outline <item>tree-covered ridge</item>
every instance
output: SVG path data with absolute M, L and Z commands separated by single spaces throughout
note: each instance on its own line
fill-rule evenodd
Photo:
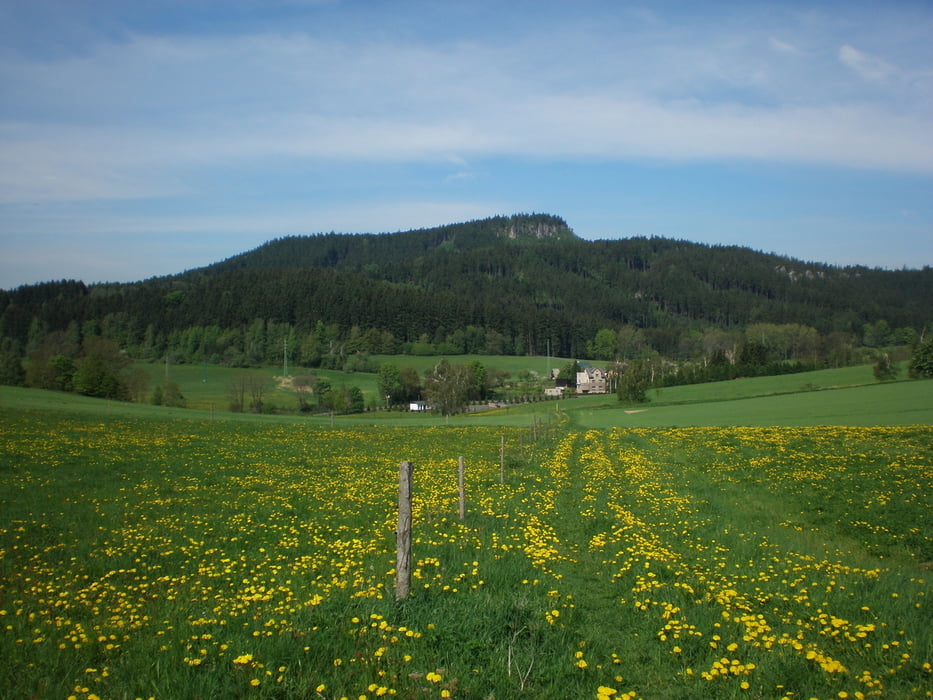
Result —
M 739 332 L 755 324 L 795 325 L 811 329 L 824 338 L 841 334 L 849 344 L 879 345 L 892 331 L 919 332 L 933 317 L 933 269 L 895 271 L 808 263 L 738 247 L 712 246 L 662 238 L 589 241 L 577 238 L 561 218 L 537 214 L 501 217 L 403 233 L 375 235 L 328 234 L 282 238 L 209 267 L 130 284 L 85 285 L 74 281 L 51 282 L 0 292 L 0 350 L 23 357 L 37 348 L 48 334 L 103 335 L 138 357 L 159 357 L 168 351 L 187 361 L 220 361 L 229 364 L 255 364 L 279 357 L 286 337 L 298 363 L 361 352 L 544 354 L 600 358 L 598 332 L 638 332 L 637 344 L 667 357 L 691 357 L 699 352 L 697 338 L 712 329 Z
M 433 252 L 469 251 L 493 246 L 505 240 L 521 243 L 546 240 L 568 240 L 576 237 L 562 218 L 542 214 L 501 216 L 481 220 L 392 234 L 339 234 L 335 233 L 286 237 L 273 240 L 254 250 L 233 257 L 205 268 L 201 272 L 214 273 L 247 267 L 279 268 L 290 267 L 323 267 L 374 272 L 382 266 L 389 267 L 429 255 Z

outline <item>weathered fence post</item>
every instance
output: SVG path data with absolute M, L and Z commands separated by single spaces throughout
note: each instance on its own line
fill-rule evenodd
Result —
M 500 437 L 500 485 L 504 484 L 504 435 Z
M 409 596 L 411 581 L 411 539 L 412 517 L 412 481 L 413 463 L 409 461 L 402 461 L 400 467 L 398 512 L 397 543 L 396 584 L 396 601 L 401 600 Z
M 459 498 L 459 516 L 461 521 L 465 520 L 466 506 L 465 500 L 464 463 L 464 459 L 462 455 L 458 459 L 458 476 Z

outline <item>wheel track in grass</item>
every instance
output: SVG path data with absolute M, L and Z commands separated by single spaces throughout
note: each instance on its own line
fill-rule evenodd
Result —
M 612 497 L 604 490 L 608 456 L 602 450 L 604 431 L 568 434 L 555 451 L 548 466 L 551 487 L 541 494 L 541 509 L 551 527 L 553 563 L 546 571 L 554 577 L 553 597 L 556 611 L 560 612 L 568 626 L 576 631 L 567 649 L 568 663 L 584 662 L 594 678 L 619 690 L 633 689 L 628 679 L 632 667 L 652 668 L 658 666 L 660 650 L 650 637 L 644 637 L 644 620 L 638 620 L 639 611 L 619 603 L 618 569 L 609 566 L 603 543 L 621 526 L 633 539 L 642 551 L 658 551 L 664 547 L 631 512 L 616 503 L 614 512 L 608 505 Z M 552 624 L 561 624 L 559 616 Z M 623 682 L 614 680 L 621 675 Z
M 727 677 L 737 693 L 747 687 L 766 696 L 788 693 L 804 696 L 878 688 L 880 672 L 890 676 L 930 673 L 895 644 L 912 645 L 902 627 L 896 640 L 881 646 L 889 667 L 878 668 L 878 660 L 857 650 L 866 638 L 879 634 L 886 626 L 874 609 L 895 605 L 876 603 L 870 609 L 852 601 L 859 591 L 872 592 L 880 575 L 904 599 L 909 590 L 924 600 L 923 581 L 902 581 L 900 572 L 861 568 L 823 548 L 823 555 L 777 520 L 758 521 L 747 516 L 763 512 L 755 497 L 779 503 L 782 483 L 792 486 L 795 462 L 788 461 L 788 476 L 776 472 L 777 490 L 741 480 L 703 491 L 712 501 L 697 496 L 698 485 L 719 470 L 743 470 L 748 457 L 730 448 L 729 433 L 702 431 L 592 432 L 574 438 L 572 457 L 564 468 L 554 528 L 573 571 L 561 593 L 574 596 L 579 610 L 577 628 L 592 638 L 592 649 L 626 649 L 626 666 L 634 660 L 641 668 L 630 675 L 634 687 L 651 688 L 650 697 L 690 697 L 700 679 L 722 685 Z M 783 446 L 784 432 L 739 431 L 735 434 L 769 454 L 773 444 Z M 641 644 L 634 648 L 625 635 L 613 634 L 607 620 L 622 619 L 641 631 Z M 840 434 L 839 428 L 804 435 L 805 445 Z M 667 676 L 650 673 L 649 666 L 667 666 Z M 737 502 L 740 491 L 751 484 L 753 491 Z M 685 664 L 677 671 L 671 662 L 682 658 Z M 687 679 L 687 663 L 696 671 Z M 905 625 L 892 617 L 887 624 Z

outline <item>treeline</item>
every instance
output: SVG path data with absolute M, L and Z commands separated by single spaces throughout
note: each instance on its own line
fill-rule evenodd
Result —
M 806 371 L 822 367 L 874 361 L 878 380 L 896 379 L 898 359 L 909 359 L 908 373 L 913 377 L 933 376 L 933 335 L 922 339 L 904 329 L 893 331 L 881 321 L 865 332 L 879 347 L 854 349 L 837 337 L 822 338 L 814 329 L 796 324 L 754 324 L 741 333 L 712 329 L 697 336 L 691 344 L 703 350 L 696 358 L 678 361 L 660 355 L 644 341 L 639 329 L 600 330 L 590 347 L 609 361 L 605 365 L 622 401 L 643 401 L 649 388 Z M 229 410 L 261 413 L 280 411 L 352 413 L 383 406 L 387 408 L 425 399 L 433 410 L 450 415 L 462 410 L 468 403 L 489 400 L 527 400 L 540 395 L 551 380 L 524 371 L 514 380 L 508 373 L 486 367 L 477 361 L 454 365 L 444 358 L 421 376 L 412 366 L 381 363 L 364 351 L 351 355 L 327 355 L 334 367 L 339 357 L 346 372 L 377 372 L 378 395 L 367 402 L 358 387 L 333 387 L 327 380 L 290 360 L 294 373 L 287 387 L 295 391 L 296 405 L 282 408 L 268 403 L 269 378 L 265 373 L 243 370 L 229 383 Z M 0 383 L 80 393 L 90 396 L 184 407 L 185 399 L 176 383 L 167 380 L 151 389 L 149 372 L 131 366 L 129 356 L 114 340 L 98 335 L 82 336 L 75 323 L 69 325 L 70 332 L 52 332 L 24 361 L 10 352 L 0 352 Z M 562 368 L 559 378 L 572 388 L 580 364 L 573 362 Z M 290 327 L 277 328 L 283 340 L 283 362 L 288 363 L 288 339 L 294 335 Z M 183 334 L 195 347 L 194 338 L 211 338 L 217 334 Z M 305 340 L 317 348 L 326 337 Z M 261 347 L 258 323 L 252 341 Z M 900 344 L 903 335 L 913 338 L 908 347 Z
M 120 400 L 145 401 L 149 387 L 149 376 L 144 370 L 130 367 L 130 357 L 111 339 L 99 336 L 90 336 L 80 341 L 61 332 L 54 332 L 45 337 L 40 346 L 30 353 L 25 362 L 9 351 L 0 351 L 0 384 L 73 392 L 95 397 Z M 169 395 L 182 402 L 176 387 L 165 387 Z M 163 388 L 161 386 L 158 403 L 162 403 Z

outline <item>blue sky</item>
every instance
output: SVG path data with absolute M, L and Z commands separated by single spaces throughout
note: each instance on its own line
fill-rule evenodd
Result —
M 933 6 L 928 2 L 662 2 L 618 0 L 563 2 L 248 0 L 0 0 L 0 288 L 61 278 L 128 282 L 207 265 L 284 235 L 399 231 L 518 212 L 559 214 L 584 239 L 658 235 L 712 244 L 742 245 L 809 261 L 897 268 L 933 265 Z

